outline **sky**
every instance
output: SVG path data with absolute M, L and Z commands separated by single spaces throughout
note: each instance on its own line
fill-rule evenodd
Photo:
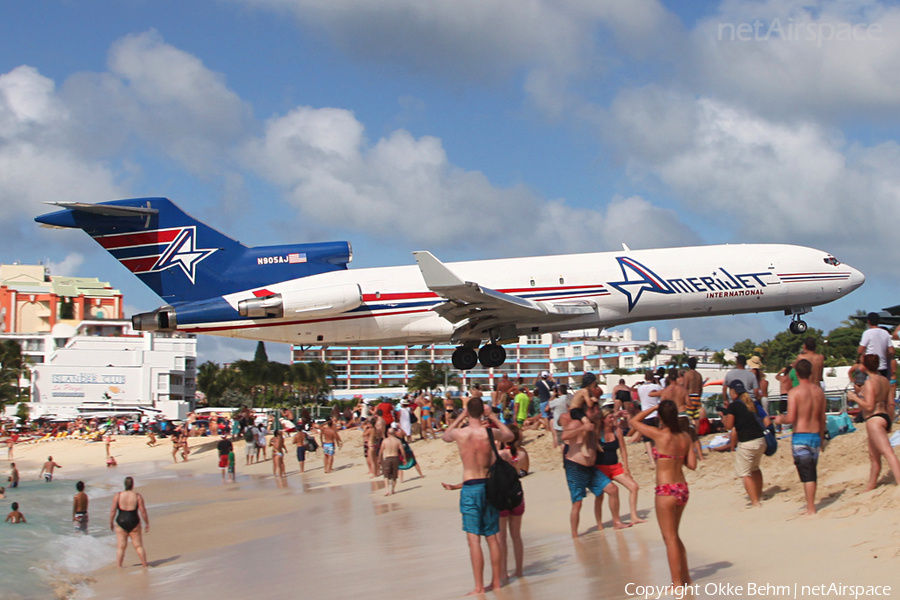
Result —
M 458 0 L 454 2 L 345 0 L 48 0 L 5 3 L 0 28 L 0 262 L 49 263 L 52 274 L 97 277 L 124 291 L 127 314 L 155 309 L 161 301 L 82 232 L 41 229 L 32 220 L 52 201 L 98 202 L 127 197 L 166 196 L 194 216 L 249 246 L 348 239 L 354 246 L 354 267 L 413 264 L 412 250 L 428 249 L 445 261 L 596 251 L 724 243 L 792 243 L 822 249 L 866 273 L 867 283 L 855 293 L 806 315 L 808 325 L 830 331 L 850 314 L 900 304 L 895 236 L 900 212 L 900 5 L 872 0 L 686 2 L 647 0 Z M 689 347 L 725 348 L 742 339 L 769 339 L 789 324 L 782 314 L 763 314 L 632 325 L 636 340 L 654 325 L 665 340 L 677 326 Z M 256 343 L 201 336 L 200 359 L 222 362 L 251 357 Z M 270 359 L 288 361 L 289 347 L 267 344 Z

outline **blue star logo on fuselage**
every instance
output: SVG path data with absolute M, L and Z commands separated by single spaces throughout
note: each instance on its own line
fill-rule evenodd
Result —
M 218 250 L 218 248 L 196 248 L 196 227 L 192 226 L 183 229 L 159 258 L 150 272 L 156 272 L 179 267 L 194 285 L 195 282 L 196 265 L 210 255 Z
M 676 293 L 665 280 L 640 263 L 627 257 L 616 257 L 625 280 L 617 282 L 609 282 L 609 285 L 625 295 L 628 300 L 628 312 L 632 311 L 645 291 L 662 294 L 671 294 Z

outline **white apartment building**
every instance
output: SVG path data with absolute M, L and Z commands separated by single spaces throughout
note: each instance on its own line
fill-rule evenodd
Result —
M 193 335 L 134 332 L 129 320 L 81 321 L 76 328 L 66 324 L 56 324 L 51 332 L 42 334 L 0 334 L 0 338 L 15 339 L 22 345 L 23 353 L 32 361 L 30 417 L 51 416 L 70 418 L 79 414 L 129 412 L 141 411 L 177 419 L 184 418 L 195 404 L 197 341 Z M 15 406 L 7 406 L 7 412 L 15 412 Z

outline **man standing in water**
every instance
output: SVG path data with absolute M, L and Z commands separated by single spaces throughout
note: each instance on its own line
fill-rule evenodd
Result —
M 487 426 L 481 422 L 486 409 L 480 397 L 469 398 L 465 408 L 442 435 L 443 441 L 457 443 L 463 467 L 463 485 L 460 496 L 460 509 L 463 519 L 463 529 L 466 533 L 474 576 L 475 588 L 470 595 L 481 594 L 492 589 L 500 589 L 501 553 L 497 535 L 499 531 L 499 511 L 487 501 L 486 486 L 488 471 L 494 457 L 487 431 Z M 509 442 L 513 440 L 513 433 L 498 419 L 496 414 L 488 409 L 489 426 L 493 427 L 497 433 L 494 441 Z M 481 543 L 481 536 L 487 538 L 492 568 L 492 585 L 484 588 L 484 558 Z M 464 428 L 459 427 L 468 416 L 468 425 Z
M 86 534 L 88 530 L 88 505 L 89 503 L 88 496 L 84 493 L 85 485 L 83 481 L 79 481 L 76 485 L 77 492 L 73 499 L 73 521 L 75 531 Z
M 805 491 L 807 507 L 805 515 L 812 515 L 816 514 L 815 498 L 817 483 L 817 463 L 820 451 L 824 449 L 823 444 L 826 421 L 826 403 L 823 389 L 817 384 L 811 383 L 812 366 L 809 361 L 802 359 L 796 362 L 795 368 L 800 384 L 788 392 L 788 405 L 787 414 L 775 417 L 774 422 L 781 424 L 793 424 L 792 449 L 794 462 Z
M 8 480 L 10 483 L 10 488 L 17 488 L 19 483 L 19 472 L 17 468 L 15 463 L 11 463 L 11 474 Z
M 53 473 L 55 468 L 62 468 L 62 466 L 58 464 L 53 461 L 52 456 L 48 456 L 48 460 L 43 464 L 39 477 L 43 475 L 45 482 L 51 482 L 53 477 Z

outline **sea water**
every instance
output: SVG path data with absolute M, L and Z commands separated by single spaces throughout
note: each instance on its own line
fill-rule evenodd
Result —
M 37 479 L 37 473 L 22 472 L 19 488 L 6 488 L 6 499 L 0 499 L 0 519 L 4 519 L 11 510 L 11 502 L 17 502 L 28 523 L 20 524 L 0 523 L 0 599 L 13 600 L 80 597 L 90 596 L 88 583 L 91 572 L 115 561 L 115 536 L 109 528 L 109 512 L 113 494 L 122 489 L 123 477 L 127 474 L 114 469 L 78 471 L 79 479 L 85 482 L 89 503 L 89 525 L 87 534 L 76 532 L 72 518 L 73 497 L 76 493 L 76 479 L 66 477 L 66 469 L 56 470 L 54 480 L 49 483 Z

